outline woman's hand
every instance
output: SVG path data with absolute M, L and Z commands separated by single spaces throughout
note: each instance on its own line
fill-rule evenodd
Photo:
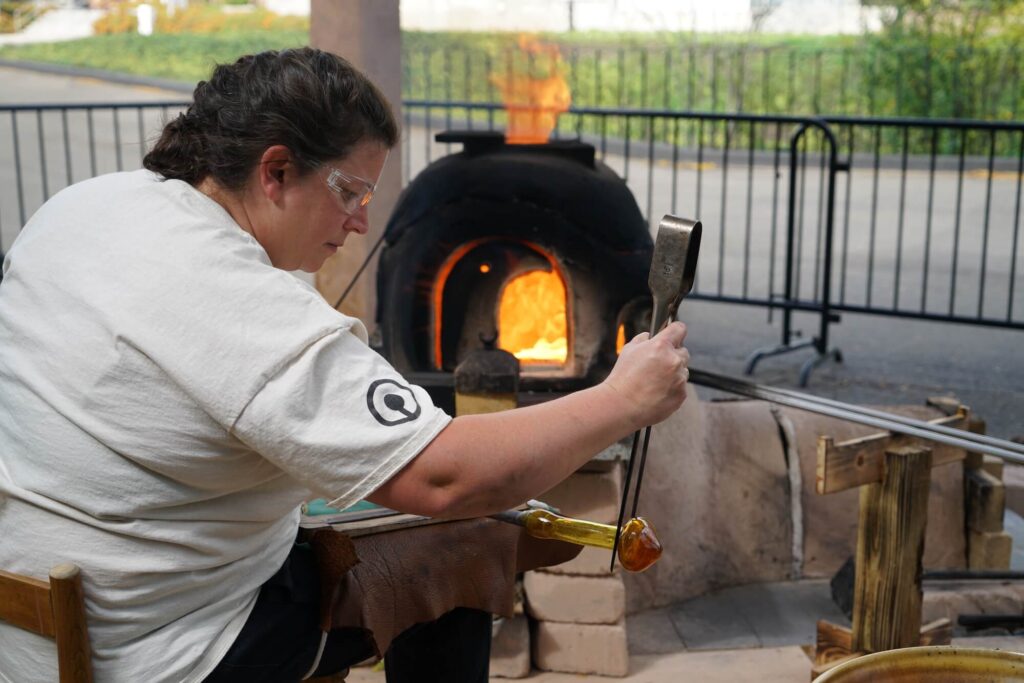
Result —
M 639 428 L 658 423 L 665 419 L 677 409 L 686 397 L 686 385 L 689 374 L 688 368 L 689 352 L 683 345 L 687 331 L 685 324 L 674 321 L 651 339 L 647 332 L 638 335 L 624 346 L 614 367 L 603 384 L 612 389 L 623 398 L 630 420 Z

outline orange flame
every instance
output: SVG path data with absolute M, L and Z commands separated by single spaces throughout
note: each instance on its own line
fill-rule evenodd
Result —
M 562 74 L 563 62 L 557 46 L 542 43 L 535 38 L 521 35 L 518 40 L 519 50 L 526 55 L 529 73 L 519 75 L 511 66 L 504 76 L 492 76 L 491 80 L 501 91 L 509 119 L 506 134 L 506 142 L 510 144 L 526 144 L 547 143 L 561 113 L 567 111 L 571 103 L 570 87 Z M 544 75 L 536 75 L 532 72 L 539 72 Z
M 567 357 L 566 292 L 561 276 L 556 272 L 535 270 L 516 277 L 507 284 L 502 293 L 498 311 L 499 347 L 513 354 L 522 361 L 536 363 L 564 364 Z

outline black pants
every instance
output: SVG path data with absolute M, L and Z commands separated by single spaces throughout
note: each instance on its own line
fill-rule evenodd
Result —
M 255 606 L 234 644 L 204 683 L 286 683 L 299 680 L 307 673 L 315 658 L 322 634 L 317 624 L 319 611 L 319 583 L 311 550 L 303 544 L 296 544 L 281 569 L 262 586 Z M 433 621 L 411 627 L 394 639 L 385 657 L 387 683 L 441 682 L 450 683 L 487 683 L 491 635 L 491 615 L 478 610 L 458 608 Z M 315 677 L 339 672 L 374 655 L 374 649 L 367 631 L 360 629 L 334 629 L 329 635 Z

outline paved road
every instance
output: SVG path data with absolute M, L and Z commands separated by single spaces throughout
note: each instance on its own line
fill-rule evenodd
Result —
M 115 84 L 94 78 L 42 73 L 0 66 L 0 105 L 61 104 L 76 107 L 63 111 L 5 113 L 0 116 L 0 248 L 9 248 L 22 224 L 46 198 L 67 185 L 100 173 L 139 168 L 147 144 L 160 131 L 163 121 L 178 110 L 156 107 L 115 110 L 108 107 L 89 112 L 83 105 L 102 103 L 180 102 L 188 98 L 184 93 L 142 85 Z M 15 173 L 16 166 L 22 170 L 19 178 Z
M 1024 433 L 1024 332 L 849 314 L 833 330 L 833 343 L 844 352 L 843 365 L 828 364 L 815 371 L 809 391 L 842 400 L 869 403 L 920 403 L 929 395 L 954 394 L 988 420 L 991 434 L 1006 437 Z M 83 112 L 69 112 L 70 142 L 76 153 L 67 165 L 60 112 L 43 114 L 45 175 L 41 173 L 35 114 L 18 116 L 24 183 L 24 212 L 31 213 L 45 194 L 95 172 L 137 167 L 146 142 L 173 110 L 129 110 L 118 113 L 121 154 L 116 151 L 111 110 L 94 112 L 94 155 L 80 153 L 90 147 Z M 730 190 L 724 250 L 714 227 L 721 224 L 721 167 L 704 168 L 701 217 L 709 231 L 703 247 L 699 289 L 716 292 L 720 272 L 725 293 L 742 293 L 744 264 L 749 255 L 748 293 L 763 296 L 768 290 L 768 269 L 763 256 L 771 247 L 771 209 L 775 178 L 773 169 L 756 166 L 748 177 L 748 168 L 737 162 L 724 182 Z M 875 226 L 875 250 L 870 252 L 872 179 L 862 173 L 853 176 L 851 218 L 836 238 L 848 233 L 850 255 L 845 271 L 838 272 L 835 286 L 853 303 L 867 301 L 868 254 L 874 252 L 873 301 L 893 301 L 895 289 L 892 271 L 899 220 L 899 175 L 883 170 Z M 951 260 L 941 251 L 956 236 L 957 224 L 951 213 L 956 190 L 948 173 L 936 180 L 927 289 L 922 288 L 927 174 L 911 172 L 904 215 L 903 267 L 899 306 L 920 306 L 922 291 L 928 291 L 927 310 L 945 311 L 951 289 Z M 739 375 L 746 356 L 754 349 L 779 343 L 779 316 L 770 325 L 763 309 L 703 302 L 687 302 L 681 315 L 691 326 L 690 344 L 695 366 Z M 16 102 L 121 102 L 182 100 L 182 93 L 0 68 L 0 105 Z M 1001 176 L 994 184 L 986 266 L 986 315 L 1005 315 L 1010 293 L 1014 292 L 1014 319 L 1024 318 L 1020 253 L 1014 286 L 1010 288 L 1013 200 L 1016 184 Z M 966 179 L 959 235 L 963 248 L 957 268 L 956 311 L 969 315 L 976 314 L 982 259 L 979 216 L 983 216 L 984 181 L 971 175 Z M 12 159 L 12 130 L 10 116 L 0 118 L 0 238 L 9 247 L 20 224 Z M 654 166 L 654 216 L 669 212 L 673 177 L 680 187 L 678 212 L 694 210 L 697 168 L 685 165 L 675 176 L 667 165 Z M 755 377 L 756 381 L 794 387 L 799 367 L 811 354 L 807 350 L 763 361 Z M 412 126 L 408 132 L 409 167 L 414 172 L 426 163 L 428 146 L 425 129 Z M 813 261 L 815 232 L 808 218 L 803 250 L 802 288 L 809 294 L 815 279 Z M 634 159 L 628 170 L 629 181 L 644 207 L 648 169 Z M 755 203 L 768 209 L 753 213 L 751 235 L 747 241 L 745 209 L 748 178 Z M 814 174 L 808 174 L 805 204 L 812 217 L 818 194 Z M 816 319 L 796 317 L 807 334 L 815 333 Z M 606 161 L 619 172 L 626 171 L 623 158 L 611 156 Z M 447 153 L 445 146 L 430 145 L 430 159 Z M 778 271 L 774 288 L 781 289 Z
M 0 65 L 0 105 L 89 103 L 134 102 L 188 99 L 181 91 L 163 89 L 144 84 L 133 85 L 111 82 L 87 76 L 40 72 Z

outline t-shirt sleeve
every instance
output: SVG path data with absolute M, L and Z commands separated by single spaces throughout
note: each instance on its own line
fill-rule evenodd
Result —
M 426 391 L 405 381 L 391 365 L 348 330 L 336 330 L 315 341 L 276 374 L 254 395 L 233 426 L 237 437 L 312 491 L 329 499 L 332 507 L 344 508 L 369 495 L 414 458 L 452 419 L 433 404 Z

